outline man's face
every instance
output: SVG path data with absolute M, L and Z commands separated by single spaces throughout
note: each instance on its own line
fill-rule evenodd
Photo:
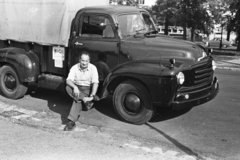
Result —
M 79 59 L 81 69 L 86 69 L 87 68 L 90 61 L 90 57 L 88 55 L 82 54 L 84 55 L 81 55 L 80 61 Z

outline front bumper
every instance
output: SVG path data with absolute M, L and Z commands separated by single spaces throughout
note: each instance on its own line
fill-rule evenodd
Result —
M 215 77 L 213 81 L 210 86 L 207 87 L 203 89 L 191 92 L 192 93 L 182 93 L 178 95 L 177 96 L 172 104 L 172 109 L 176 109 L 176 110 L 185 108 L 194 107 L 198 105 L 200 105 L 209 101 L 213 99 L 218 94 L 219 90 L 219 86 L 217 78 Z M 188 95 L 188 98 L 185 98 L 186 95 Z

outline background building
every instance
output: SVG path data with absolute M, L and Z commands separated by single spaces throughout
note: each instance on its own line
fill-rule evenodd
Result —
M 156 1 L 157 0 L 139 0 L 138 2 L 140 6 L 150 7 L 154 5 L 155 5 Z

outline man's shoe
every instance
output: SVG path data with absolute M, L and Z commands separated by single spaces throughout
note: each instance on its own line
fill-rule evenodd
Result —
M 69 120 L 69 121 L 64 128 L 64 131 L 72 131 L 76 126 L 75 122 Z
M 86 107 L 87 110 L 89 110 L 93 108 L 94 103 L 90 101 L 88 101 L 84 103 Z

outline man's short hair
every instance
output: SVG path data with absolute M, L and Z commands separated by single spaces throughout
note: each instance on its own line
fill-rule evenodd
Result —
M 107 54 L 103 53 L 99 53 L 98 55 L 98 59 L 101 60 L 105 59 L 106 57 L 107 59 Z
M 83 51 L 83 53 L 82 51 L 78 58 L 79 58 L 80 61 L 82 55 L 86 55 L 89 56 L 89 61 L 91 59 L 91 55 L 87 52 Z

